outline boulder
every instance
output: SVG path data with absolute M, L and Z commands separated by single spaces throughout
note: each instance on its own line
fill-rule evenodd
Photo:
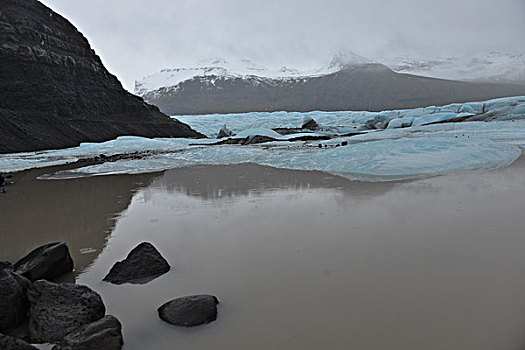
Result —
M 15 271 L 32 281 L 43 279 L 52 280 L 65 274 L 73 270 L 73 261 L 70 255 L 68 247 L 65 242 L 58 242 L 44 245 L 35 249 L 15 264 Z
M 31 283 L 25 278 L 19 275 L 13 271 L 13 267 L 10 263 L 4 262 L 0 262 L 0 331 L 5 331 L 14 327 L 15 327 L 23 321 L 27 315 L 29 307 L 29 303 L 27 299 L 26 293 Z
M 32 342 L 55 342 L 60 340 L 68 334 L 83 326 L 98 320 L 104 316 L 105 312 L 105 307 L 99 294 L 86 286 L 71 284 L 58 284 L 42 280 L 33 283 L 31 287 L 28 291 L 28 295 L 31 306 L 29 312 L 29 337 Z
M 84 326 L 73 332 L 65 336 L 60 343 L 53 347 L 53 350 L 116 350 L 121 349 L 123 342 L 121 329 L 122 329 L 121 323 L 115 317 L 110 315 L 107 315 L 99 320 Z
M 2 332 L 4 335 L 22 340 L 27 342 L 29 341 L 29 337 L 28 326 L 29 322 L 28 318 L 28 314 L 26 312 L 26 316 L 21 323 L 16 326 L 16 327 L 3 331 Z M 29 309 L 29 301 L 28 303 L 28 311 Z
M 176 326 L 189 327 L 197 326 L 215 321 L 217 317 L 217 308 L 216 306 L 219 302 L 215 296 L 209 295 L 195 295 L 193 296 L 187 296 L 175 299 L 164 304 L 158 308 L 159 317 L 166 322 Z
M 133 249 L 128 255 L 125 260 L 117 262 L 110 270 L 103 280 L 115 284 L 131 283 L 138 284 L 146 283 L 164 274 L 170 270 L 170 266 L 153 245 L 147 242 L 143 242 Z
M 5 350 L 36 350 L 38 349 L 25 342 L 21 340 L 8 336 L 1 334 L 0 335 L 0 349 Z
M 262 135 L 251 135 L 247 137 L 240 143 L 243 145 L 250 145 L 263 143 L 275 141 L 277 140 L 274 138 Z
M 233 136 L 232 130 L 231 132 L 227 127 L 225 123 L 221 129 L 220 129 L 217 137 L 218 139 L 221 138 Z
M 209 144 L 199 144 L 200 146 L 205 145 L 210 146 L 230 144 L 246 145 L 250 145 L 263 143 L 276 141 L 278 139 L 276 139 L 272 137 L 260 135 L 252 135 L 242 138 L 230 138 L 213 143 Z
M 318 129 L 319 125 L 318 124 L 314 119 L 309 116 L 306 116 L 303 120 L 302 130 L 303 129 L 314 130 Z

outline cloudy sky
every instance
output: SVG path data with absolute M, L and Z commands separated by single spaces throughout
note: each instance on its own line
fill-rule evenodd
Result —
M 191 65 L 199 60 L 220 57 L 228 59 L 249 58 L 272 68 L 285 65 L 300 68 L 316 67 L 326 64 L 338 49 L 350 50 L 367 57 L 377 58 L 387 55 L 407 53 L 413 55 L 458 55 L 495 50 L 525 53 L 525 0 L 284 0 L 42 0 L 42 2 L 67 18 L 86 36 L 109 70 L 118 76 L 126 89 L 133 90 L 134 81 L 163 68 Z

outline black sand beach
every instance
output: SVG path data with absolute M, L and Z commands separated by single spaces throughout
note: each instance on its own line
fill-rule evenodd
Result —
M 38 245 L 60 240 L 67 241 L 76 265 L 75 273 L 66 278 L 89 286 L 101 294 L 109 314 L 115 315 L 123 323 L 125 349 L 331 349 L 353 348 L 363 350 L 382 349 L 424 350 L 445 349 L 519 349 L 525 346 L 525 179 L 525 160 L 523 156 L 509 168 L 488 172 L 468 172 L 405 182 L 369 183 L 354 182 L 324 173 L 282 170 L 252 165 L 192 167 L 145 175 L 107 176 L 65 180 L 35 180 L 39 175 L 55 171 L 63 167 L 27 171 L 15 175 L 5 194 L 0 194 L 0 259 L 15 261 Z M 114 285 L 101 281 L 115 261 L 122 260 L 131 249 L 143 240 L 153 243 L 172 266 L 170 272 L 145 285 Z M 173 297 L 210 292 L 221 300 L 217 322 L 196 329 L 180 329 L 164 323 L 157 317 L 156 308 Z

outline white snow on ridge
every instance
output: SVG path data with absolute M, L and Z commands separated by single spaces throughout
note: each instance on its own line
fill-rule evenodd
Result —
M 491 52 L 483 54 L 476 54 L 461 56 L 430 57 L 422 57 L 403 55 L 395 55 L 378 58 L 379 61 L 397 72 L 451 80 L 478 81 L 506 83 L 516 83 L 525 84 L 525 54 L 521 54 L 501 52 Z
M 397 54 L 386 56 L 379 56 L 372 59 L 361 56 L 353 52 L 341 49 L 326 66 L 300 70 L 289 67 L 267 68 L 248 59 L 230 60 L 219 58 L 200 61 L 195 66 L 166 69 L 135 82 L 135 93 L 140 96 L 144 96 L 148 92 L 164 88 L 171 88 L 176 89 L 180 83 L 197 77 L 244 78 L 256 77 L 260 78 L 277 79 L 306 78 L 334 73 L 346 67 L 357 66 L 370 63 L 381 63 L 397 72 L 451 80 L 478 81 L 525 84 L 525 54 L 498 52 L 461 56 L 428 57 L 415 55 Z
M 169 69 L 163 69 L 159 72 L 146 77 L 141 80 L 135 82 L 135 93 L 141 97 L 148 92 L 157 90 L 163 88 L 175 87 L 182 82 L 197 77 L 208 77 L 213 76 L 225 78 L 243 78 L 254 77 L 274 79 L 283 79 L 309 77 L 330 74 L 338 71 L 346 66 L 370 63 L 371 61 L 352 52 L 340 50 L 327 66 L 300 70 L 290 67 L 283 66 L 276 68 L 269 68 L 254 62 L 249 59 L 232 60 L 228 61 L 222 58 L 218 58 L 200 61 L 194 67 L 185 67 Z

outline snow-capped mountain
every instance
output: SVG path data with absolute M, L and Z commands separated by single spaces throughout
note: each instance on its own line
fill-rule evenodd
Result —
M 373 63 L 381 63 L 396 72 L 450 80 L 525 84 L 525 54 L 520 54 L 500 52 L 491 52 L 481 55 L 449 56 L 428 58 L 405 55 L 386 56 L 373 59 L 366 58 L 350 51 L 340 49 L 326 66 L 301 70 L 290 67 L 269 68 L 256 63 L 249 59 L 233 60 L 228 61 L 222 58 L 217 58 L 201 61 L 191 67 L 186 67 L 166 69 L 135 82 L 135 93 L 140 96 L 162 88 L 174 87 L 183 82 L 198 77 L 233 78 L 245 78 L 254 77 L 274 79 L 301 78 L 331 74 L 349 67 Z
M 502 52 L 491 52 L 483 54 L 458 56 L 450 56 L 429 58 L 404 55 L 396 55 L 377 59 L 397 72 L 420 75 L 430 77 L 454 80 L 525 84 L 525 55 L 521 54 Z
M 438 78 L 451 78 L 455 75 L 464 80 L 480 80 L 475 77 L 490 76 L 482 65 L 491 67 L 490 77 L 500 76 L 502 72 L 507 72 L 506 78 L 520 70 L 497 68 L 516 62 L 503 59 L 489 61 L 488 59 L 470 60 L 463 71 L 461 62 L 453 59 L 437 59 L 433 61 L 413 60 L 406 58 L 393 58 L 385 65 L 348 51 L 339 51 L 325 67 L 302 70 L 286 67 L 271 69 L 247 59 L 232 61 L 217 59 L 200 62 L 193 67 L 165 69 L 136 83 L 135 93 L 143 97 L 145 101 L 155 105 L 168 114 L 238 113 L 256 111 L 368 110 L 373 111 L 472 101 L 508 96 L 525 95 L 525 85 L 494 84 L 489 81 L 474 83 L 430 78 L 426 75 Z M 510 79 L 493 79 L 491 81 L 506 82 Z M 477 75 L 467 76 L 466 71 Z
M 338 71 L 345 68 L 358 66 L 373 63 L 380 63 L 378 62 L 362 56 L 352 51 L 341 49 L 334 56 L 326 68 L 322 69 L 331 72 Z
M 254 62 L 249 59 L 233 60 L 228 61 L 222 58 L 218 58 L 200 61 L 195 66 L 169 69 L 163 69 L 158 73 L 145 77 L 141 81 L 135 81 L 135 93 L 140 96 L 144 96 L 147 93 L 161 88 L 174 87 L 183 82 L 197 77 L 232 78 L 251 78 L 255 77 L 262 78 L 277 79 L 318 76 L 332 73 L 341 69 L 344 62 L 350 62 L 350 58 L 346 58 L 341 54 L 335 57 L 329 65 L 325 67 L 302 70 L 284 66 L 277 68 L 269 68 Z

